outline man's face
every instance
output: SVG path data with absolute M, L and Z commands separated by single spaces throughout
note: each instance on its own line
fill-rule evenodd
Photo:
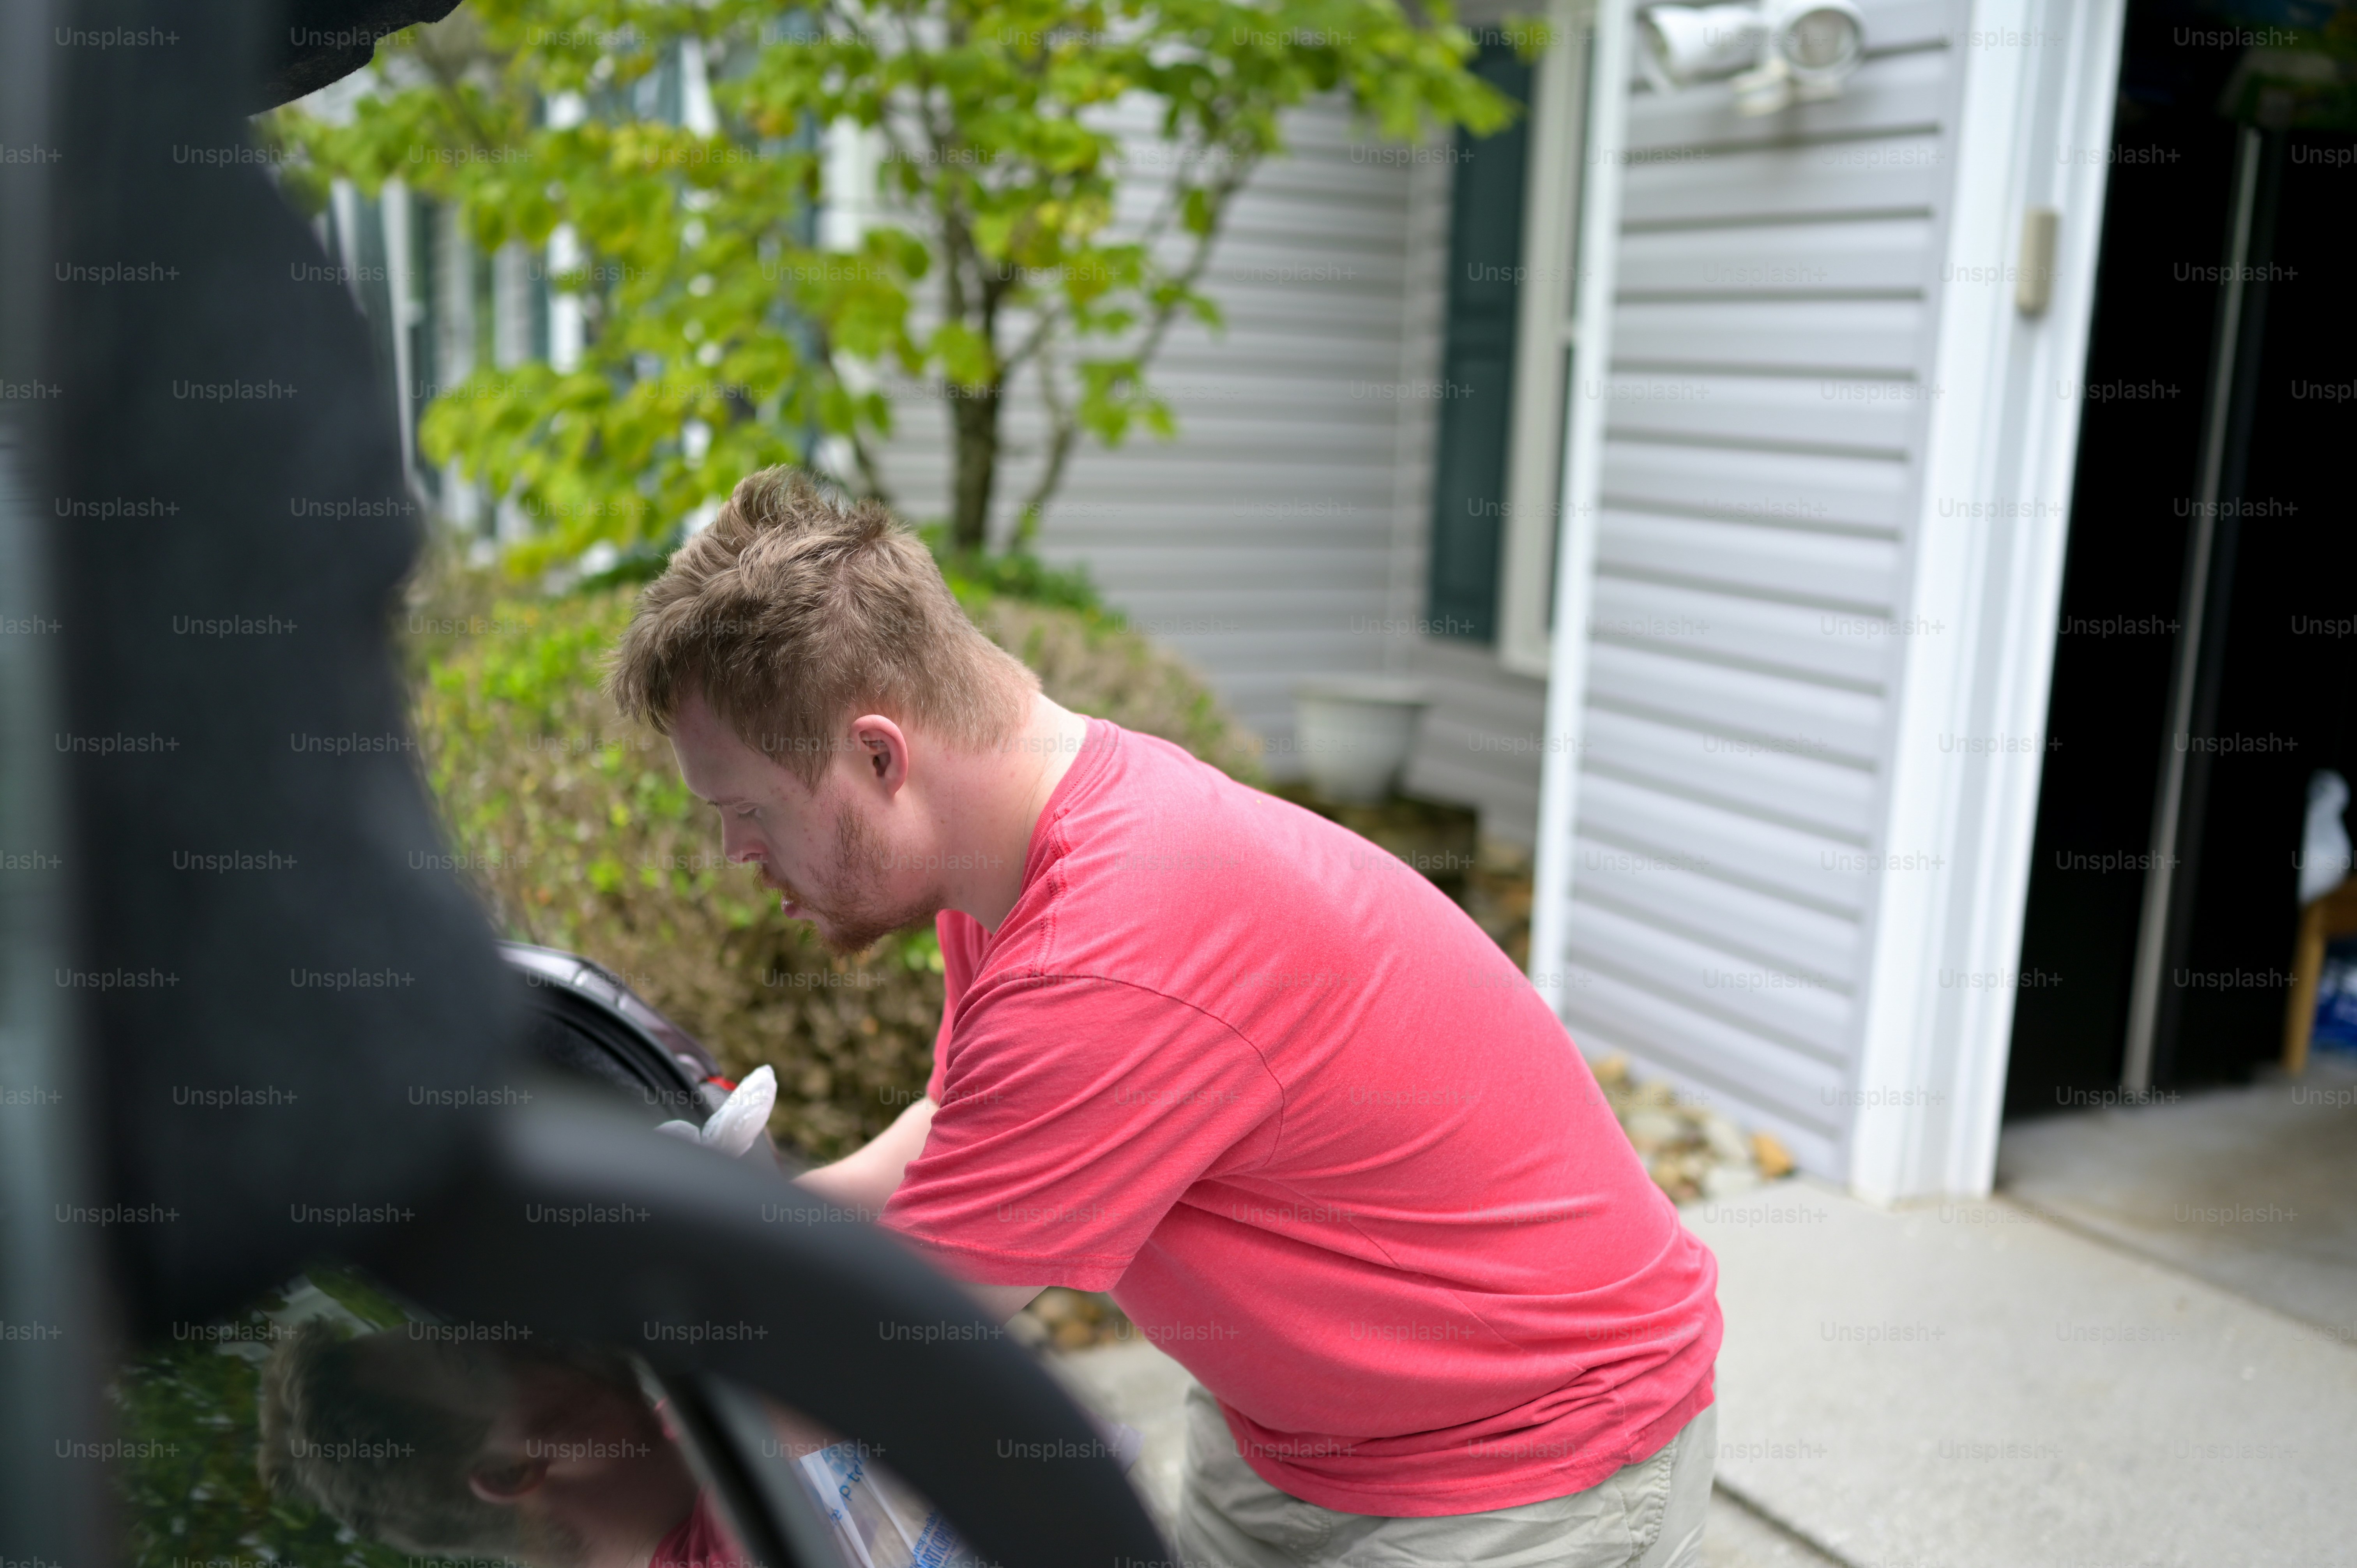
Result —
M 657 1415 L 631 1392 L 563 1368 L 533 1367 L 519 1370 L 506 1409 L 493 1421 L 484 1449 L 468 1476 L 468 1487 L 483 1500 L 514 1509 L 522 1554 L 537 1568 L 634 1568 L 647 1562 L 653 1547 L 688 1515 L 696 1497 L 695 1480 Z
M 815 791 L 805 790 L 794 774 L 741 740 L 697 694 L 691 694 L 673 717 L 672 742 L 683 778 L 692 791 L 719 811 L 725 855 L 731 864 L 754 864 L 764 885 L 781 895 L 781 912 L 812 922 L 823 944 L 840 956 L 860 953 L 888 934 L 928 919 L 941 905 L 929 892 L 891 873 L 909 859 L 895 854 L 909 825 L 894 820 L 896 798 L 871 785 L 871 758 L 856 749 L 832 757 Z

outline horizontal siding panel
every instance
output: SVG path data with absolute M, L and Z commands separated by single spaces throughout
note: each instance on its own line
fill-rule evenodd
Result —
M 1737 522 L 1693 520 L 1613 512 L 1603 515 L 1598 543 L 1598 570 L 1734 591 L 1773 594 L 1841 611 L 1830 620 L 1821 615 L 1818 635 L 1832 635 L 1859 613 L 1889 618 L 1897 586 L 1898 550 L 1890 542 Z
M 1208 500 L 1199 507 L 1177 509 L 1176 515 L 1149 517 L 1094 508 L 1086 498 L 1050 507 L 1049 520 L 1058 523 L 1055 550 L 1041 550 L 1043 557 L 1065 565 L 1112 558 L 1124 552 L 1157 550 L 1177 536 L 1210 553 L 1224 551 L 1252 552 L 1272 548 L 1353 553 L 1382 549 L 1365 517 L 1312 523 L 1243 503 L 1222 499 Z
M 1182 421 L 1177 443 L 1166 446 L 1151 436 L 1139 436 L 1111 454 L 1099 447 L 1072 458 L 1072 484 L 1082 482 L 1082 461 L 1092 467 L 1120 465 L 1120 481 L 1134 486 L 1185 486 L 1188 494 L 1208 480 L 1227 495 L 1293 495 L 1309 503 L 1348 499 L 1366 510 L 1371 499 L 1384 508 L 1381 521 L 1370 521 L 1371 538 L 1391 538 L 1391 489 L 1383 471 L 1371 471 L 1367 464 L 1392 453 L 1370 440 L 1365 459 L 1353 467 L 1341 453 L 1303 453 L 1288 463 L 1284 453 L 1259 445 L 1246 450 L 1224 450 L 1211 441 L 1189 441 Z M 1023 495 L 1014 483 L 1006 483 L 1010 505 Z
M 1222 676 L 1272 667 L 1338 672 L 1372 671 L 1380 666 L 1380 652 L 1365 639 L 1335 633 L 1261 627 L 1231 616 L 1222 603 L 1209 599 L 1194 612 L 1151 620 L 1131 619 L 1130 626 L 1177 653 L 1201 671 Z M 1290 688 L 1280 688 L 1289 704 Z
M 1663 371 L 1614 376 L 1607 439 L 1668 439 L 1742 445 L 1883 449 L 1900 454 L 1913 438 L 1925 392 L 1911 381 L 1749 376 L 1681 376 Z
M 1195 325 L 1175 330 L 1169 345 L 1148 371 L 1148 385 L 1157 385 L 1166 378 L 1176 383 L 1183 377 L 1200 377 L 1205 386 L 1215 386 L 1220 376 L 1248 375 L 1264 365 L 1315 399 L 1333 398 L 1339 386 L 1347 403 L 1349 381 L 1392 381 L 1397 379 L 1397 344 L 1369 334 L 1351 334 L 1346 321 L 1329 317 L 1318 326 L 1288 315 L 1281 301 L 1245 312 L 1232 291 L 1222 299 L 1231 317 L 1223 338 Z M 919 383 L 896 378 L 885 383 L 887 390 L 908 390 L 911 410 L 926 400 Z M 1264 403 L 1279 393 L 1254 385 L 1238 402 L 1260 399 Z M 1261 329 L 1245 331 L 1256 320 Z
M 1829 102 L 1797 103 L 1773 116 L 1745 116 L 1735 111 L 1732 90 L 1723 81 L 1699 84 L 1667 94 L 1642 93 L 1631 99 L 1626 144 L 1635 159 L 1655 149 L 1770 144 L 1854 141 L 1861 133 L 1926 124 L 1937 118 L 1952 62 L 1944 49 L 1869 58 L 1844 85 L 1840 96 Z
M 1831 751 L 1847 757 L 1875 757 L 1888 714 L 1881 699 L 1845 689 L 1735 669 L 1614 642 L 1598 642 L 1592 648 L 1588 681 L 1589 700 L 1618 711 L 1650 714 L 1667 722 L 1717 734 L 1806 734 L 1825 739 Z
M 1501 669 L 1491 649 L 1458 639 L 1418 638 L 1405 639 L 1405 669 L 1433 693 L 1435 705 L 1426 712 L 1405 782 L 1408 790 L 1429 798 L 1479 803 L 1485 831 L 1526 847 L 1535 841 L 1546 695 L 1544 682 Z
M 1826 638 L 1815 630 L 1821 611 L 1733 596 L 1598 575 L 1587 633 L 1598 640 L 1658 650 L 1665 656 L 1738 663 L 1836 684 L 1874 694 L 1882 692 L 1888 668 L 1889 650 L 1867 640 Z
M 1380 661 L 1384 639 L 1377 629 L 1384 620 L 1385 585 L 1378 580 L 1343 587 L 1310 587 L 1262 593 L 1248 598 L 1211 586 L 1179 592 L 1107 575 L 1103 586 L 1119 594 L 1131 625 L 1151 636 L 1254 635 L 1264 650 L 1277 645 L 1265 639 L 1296 634 L 1308 644 L 1355 650 L 1352 666 Z
M 1232 440 L 1269 440 L 1269 421 L 1291 410 L 1304 426 L 1325 438 L 1346 433 L 1372 440 L 1396 416 L 1391 405 L 1398 401 L 1365 395 L 1366 387 L 1393 384 L 1386 377 L 1379 383 L 1365 375 L 1382 366 L 1338 366 L 1340 373 L 1318 379 L 1288 373 L 1284 388 L 1222 386 L 1194 374 L 1164 376 L 1150 370 L 1146 385 L 1165 401 L 1178 426 L 1178 440 L 1166 442 L 1139 425 L 1118 450 L 1123 456 L 1176 451 L 1211 432 Z M 931 389 L 910 390 L 896 411 L 894 438 L 932 439 L 942 444 L 938 461 L 949 461 L 947 398 Z M 1047 432 L 1046 420 L 1027 406 L 1002 412 L 1002 430 L 1017 443 L 1043 439 Z M 1148 492 L 1125 498 L 1139 505 L 1172 504 L 1176 498 Z M 1091 436 L 1089 446 L 1075 449 L 1074 461 L 1102 457 L 1106 450 Z M 1257 355 L 1247 349 L 1233 356 L 1243 363 L 1230 367 L 1230 374 L 1253 370 Z M 1066 482 L 1074 494 L 1081 493 L 1092 478 L 1076 467 Z M 1015 386 L 1015 395 L 1028 401 L 1035 384 L 1026 376 Z M 1360 371 L 1361 396 L 1351 397 L 1352 369 Z
M 1122 448 L 1126 481 L 1136 486 L 1156 482 L 1146 477 L 1157 468 L 1199 471 L 1207 465 L 1230 461 L 1282 461 L 1287 454 L 1298 458 L 1301 471 L 1293 476 L 1297 485 L 1307 479 L 1309 489 L 1329 486 L 1330 493 L 1366 495 L 1388 491 L 1380 476 L 1349 467 L 1367 451 L 1386 448 L 1391 421 L 1355 417 L 1348 407 L 1324 409 L 1325 418 L 1304 417 L 1288 441 L 1265 420 L 1239 419 L 1223 407 L 1214 413 L 1204 405 L 1174 404 L 1173 413 L 1179 426 L 1179 440 L 1165 440 L 1144 429 L 1134 430 Z M 1009 431 L 1017 451 L 1036 435 L 1024 421 Z
M 1119 576 L 1141 585 L 1133 602 L 1135 614 L 1148 615 L 1167 607 L 1158 595 L 1211 592 L 1222 596 L 1241 613 L 1277 613 L 1305 592 L 1348 593 L 1362 588 L 1386 588 L 1390 560 L 1381 540 L 1363 538 L 1334 540 L 1322 549 L 1286 540 L 1238 544 L 1222 553 L 1226 560 L 1204 559 L 1212 553 L 1189 547 L 1192 542 L 1106 539 L 1091 553 L 1092 570 L 1102 575 Z M 1238 582 L 1238 568 L 1249 569 L 1249 581 Z M 1302 612 L 1297 608 L 1288 613 L 1300 619 Z
M 1759 297 L 1844 291 L 1920 290 L 1933 264 L 1932 220 L 1921 217 L 1861 220 L 1839 222 L 1652 231 L 1624 236 L 1618 263 L 1620 300 L 1652 300 L 1667 295 L 1741 293 Z
M 1283 136 L 1290 157 L 1306 162 L 1321 158 L 1351 159 L 1354 147 L 1373 149 L 1354 155 L 1358 159 L 1396 171 L 1404 166 L 1404 154 L 1398 149 L 1384 150 L 1364 141 L 1357 126 L 1336 98 L 1289 113 L 1283 121 Z M 1089 111 L 1086 121 L 1092 127 L 1120 134 L 1135 145 L 1158 145 L 1161 113 L 1156 99 L 1146 93 L 1133 93 Z
M 1204 504 L 1220 505 L 1222 491 L 1243 506 L 1250 494 L 1300 497 L 1307 502 L 1352 500 L 1364 511 L 1380 503 L 1383 515 L 1368 522 L 1371 536 L 1389 538 L 1391 490 L 1384 474 L 1331 455 L 1288 463 L 1281 451 L 1264 449 L 1225 454 L 1211 459 L 1190 453 L 1182 424 L 1180 442 L 1167 446 L 1149 436 L 1139 437 L 1113 454 L 1095 449 L 1074 458 L 1072 488 L 1079 491 L 1087 468 L 1120 464 L 1120 482 L 1131 485 L 1183 485 L 1189 493 L 1204 480 L 1215 480 L 1219 489 Z M 945 440 L 931 466 L 896 463 L 890 473 L 903 489 L 945 489 L 951 465 Z M 1020 482 L 1028 477 L 1026 463 L 1002 482 L 1002 498 L 1012 507 L 1022 496 Z M 1388 452 L 1371 443 L 1369 451 L 1388 457 Z M 1029 455 L 1019 448 L 1012 456 L 1019 461 Z M 1043 553 L 1052 550 L 1043 532 Z
M 1306 419 L 1293 444 L 1272 439 L 1267 424 L 1189 413 L 1184 408 L 1174 410 L 1179 424 L 1179 440 L 1168 442 L 1146 431 L 1134 432 L 1120 450 L 1126 482 L 1142 488 L 1186 484 L 1186 494 L 1204 468 L 1229 465 L 1283 464 L 1289 449 L 1300 461 L 1293 478 L 1314 496 L 1355 500 L 1363 507 L 1371 497 L 1386 495 L 1388 488 L 1363 468 L 1367 452 L 1383 450 L 1383 425 L 1337 419 L 1328 424 Z M 1026 456 L 1032 446 L 1031 432 L 1017 429 L 1006 449 Z M 1250 506 L 1240 494 L 1231 505 Z
M 1105 461 L 1110 455 L 1124 469 L 1138 460 L 1181 453 L 1210 442 L 1248 446 L 1273 445 L 1267 425 L 1286 403 L 1256 391 L 1243 400 L 1211 394 L 1165 396 L 1178 431 L 1174 439 L 1164 439 L 1140 424 L 1132 426 L 1125 441 L 1110 451 L 1092 435 L 1083 435 L 1086 446 L 1076 446 L 1062 494 L 1125 502 L 1141 507 L 1181 505 L 1198 495 L 1200 486 L 1178 493 L 1134 489 L 1124 495 Z M 1378 440 L 1394 415 L 1348 396 L 1348 381 L 1339 379 L 1328 386 L 1346 389 L 1338 396 L 1329 391 L 1305 391 L 1298 403 L 1301 429 L 1324 443 Z M 1004 421 L 1003 428 L 1017 456 L 1031 456 L 1023 446 L 1047 438 L 1046 423 L 1028 413 Z M 1307 484 L 1298 483 L 1274 494 L 1234 489 L 1239 500 L 1273 502 L 1331 489 L 1331 476 L 1312 468 Z M 901 421 L 942 440 L 942 462 L 949 461 L 948 419 L 922 417 L 931 411 L 918 410 L 919 419 Z M 1296 519 L 1314 519 L 1318 511 L 1294 506 L 1286 513 Z M 1382 489 L 1378 477 L 1361 475 L 1360 489 Z M 1206 472 L 1200 479 L 1215 486 L 1222 476 Z M 1028 377 L 1017 392 L 1028 396 L 1033 389 Z M 1148 388 L 1162 392 L 1149 372 Z M 1249 374 L 1249 361 L 1237 369 Z
M 1696 856 L 1655 854 L 1576 836 L 1573 873 L 1580 906 L 1596 916 L 1582 942 L 1587 951 L 1670 993 L 1694 995 L 1696 1005 L 1765 1033 L 1797 1039 L 1824 1055 L 1840 1052 L 1838 1032 L 1848 1017 L 1859 936 L 1857 924 L 1686 870 Z
M 1946 186 L 1942 137 L 1932 134 L 1902 134 L 1842 145 L 1846 162 L 1828 162 L 1825 147 L 1777 145 L 1735 150 L 1697 149 L 1677 158 L 1632 164 L 1625 177 L 1622 223 L 1625 230 L 1669 223 L 1717 225 L 1803 216 L 1879 213 L 1930 209 Z
M 1352 327 L 1363 325 L 1368 310 L 1379 301 L 1396 308 L 1398 284 L 1395 276 L 1388 286 L 1363 274 L 1354 279 L 1344 274 L 1353 269 L 1350 263 L 1297 260 L 1297 271 L 1290 281 L 1282 276 L 1254 276 L 1240 265 L 1222 268 L 1206 278 L 1203 290 L 1220 304 L 1225 333 L 1210 335 L 1211 343 L 1234 353 L 1239 348 L 1260 347 L 1247 333 L 1273 335 L 1280 338 L 1317 334 L 1351 335 Z
M 1538 748 L 1544 719 L 1545 689 L 1543 682 L 1494 667 L 1491 681 L 1476 683 L 1436 674 L 1426 655 L 1431 644 L 1410 641 L 1407 672 L 1435 696 L 1437 705 L 1426 713 L 1420 734 L 1437 748 L 1445 738 L 1448 747 L 1486 757 L 1517 755 L 1527 757 Z M 1531 779 L 1535 786 L 1536 768 L 1531 767 Z M 1469 652 L 1479 645 L 1464 644 Z
M 1380 650 L 1373 640 L 1329 627 L 1306 626 L 1293 618 L 1279 625 L 1256 624 L 1234 616 L 1226 602 L 1207 595 L 1194 610 L 1163 618 L 1178 630 L 1150 633 L 1160 640 L 1198 645 L 1202 651 L 1197 661 L 1209 668 L 1246 671 L 1275 666 L 1278 686 L 1290 701 L 1290 686 L 1283 673 L 1287 668 L 1306 673 L 1309 671 L 1373 671 L 1380 663 Z M 1241 629 L 1206 633 L 1187 631 L 1189 622 L 1224 627 L 1240 624 Z
M 1585 840 L 1692 864 L 1706 881 L 1729 883 L 1853 925 L 1862 919 L 1871 889 L 1857 849 L 1822 833 L 1762 822 L 1754 817 L 1640 786 L 1605 773 L 1590 774 L 1584 786 L 1580 830 Z M 1582 883 L 1575 865 L 1572 887 L 1577 897 Z M 1828 968 L 1821 955 L 1813 968 Z
M 1711 736 L 1592 704 L 1586 711 L 1582 735 L 1584 765 L 1592 771 L 1609 771 L 1631 784 L 1647 781 L 1728 810 L 1858 843 L 1870 828 L 1870 811 L 1878 792 L 1872 773 L 1824 759 L 1819 738 L 1806 733 L 1754 741 Z
M 1338 189 L 1315 177 L 1287 192 L 1259 194 L 1231 210 L 1235 233 L 1253 236 L 1263 243 L 1291 243 L 1299 256 L 1338 255 L 1370 252 L 1394 257 L 1401 256 L 1398 195 L 1403 180 L 1394 175 L 1384 179 L 1383 188 Z M 1160 210 L 1161 192 L 1125 187 L 1115 209 L 1117 227 L 1137 232 Z M 1176 233 L 1163 242 L 1160 253 L 1176 259 L 1191 248 Z M 1348 186 L 1355 183 L 1348 170 L 1329 168 L 1319 171 Z M 1264 166 L 1272 171 L 1285 166 L 1281 162 Z
M 1822 1138 L 1832 1133 L 1843 1119 L 1823 1102 L 1826 1093 L 1842 1088 L 1842 1069 L 1776 1040 L 1771 1040 L 1620 977 L 1600 955 L 1591 967 L 1577 932 L 1572 952 L 1565 1018 L 1575 1037 L 1588 1050 L 1590 1034 L 1608 1038 L 1656 1062 L 1674 1064 L 1683 1075 L 1717 1090 L 1718 1102 L 1731 1090 L 1753 1104 L 1770 1107 Z M 1574 916 L 1576 932 L 1589 912 L 1580 908 Z
M 1922 304 L 1910 300 L 1790 300 L 1631 301 L 1617 307 L 1612 349 L 1616 377 L 1624 366 L 1734 367 L 1817 376 L 1852 372 L 1903 377 L 1912 370 L 1924 317 Z M 1583 376 L 1577 385 L 1584 395 L 1610 397 L 1610 384 Z
M 1308 247 L 1255 230 L 1223 234 L 1200 285 L 1215 295 L 1230 285 L 1297 288 L 1327 287 L 1366 295 L 1398 294 L 1405 274 L 1406 258 L 1403 251 L 1382 247 Z
M 1204 544 L 1265 546 L 1274 535 L 1290 545 L 1307 546 L 1365 538 L 1369 529 L 1388 521 L 1388 506 L 1374 513 L 1362 499 L 1332 499 L 1290 494 L 1275 497 L 1194 493 L 1142 499 L 1119 476 L 1092 471 L 1076 478 L 1050 504 L 1050 515 L 1060 520 L 1059 536 L 1153 541 L 1169 537 L 1174 530 L 1201 534 Z
M 1954 39 L 1954 31 L 1963 26 L 1967 8 L 1956 0 L 1863 0 L 1860 9 L 1865 24 L 1867 47 L 1869 56 L 1884 51 L 1937 45 L 1947 48 Z
M 1328 143 L 1316 146 L 1296 145 L 1288 156 L 1275 157 L 1256 171 L 1236 211 L 1254 211 L 1304 201 L 1320 209 L 1355 205 L 1370 212 L 1396 209 L 1407 172 L 1404 164 L 1377 161 L 1400 155 L 1360 143 Z M 1135 177 L 1125 183 L 1124 195 L 1133 199 L 1163 196 L 1170 171 L 1168 153 L 1158 146 L 1144 151 L 1143 145 L 1128 157 L 1127 171 Z M 1384 231 L 1396 245 L 1402 235 L 1395 220 Z
M 1308 674 L 1314 671 L 1339 673 L 1376 673 L 1378 667 L 1367 663 L 1354 664 L 1316 657 L 1315 652 L 1300 670 L 1274 670 L 1256 664 L 1240 666 L 1202 660 L 1200 667 L 1219 677 L 1223 695 L 1239 713 L 1248 708 L 1265 715 L 1267 722 L 1254 726 L 1273 741 L 1282 742 L 1294 732 L 1294 688 Z
M 1845 524 L 1898 532 L 1903 523 L 1907 473 L 1900 464 L 1872 459 L 1704 447 L 1623 439 L 1607 444 L 1600 478 L 1602 503 L 1608 509 L 1681 515 L 1756 516 L 1818 525 Z

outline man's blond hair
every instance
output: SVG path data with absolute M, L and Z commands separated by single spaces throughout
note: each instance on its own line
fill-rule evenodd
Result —
M 876 501 L 840 502 L 798 470 L 779 466 L 743 478 L 710 525 L 683 544 L 642 595 L 608 672 L 608 689 L 622 712 L 668 735 L 683 702 L 696 693 L 734 733 L 815 789 L 833 753 L 849 743 L 844 726 L 860 713 L 876 712 L 970 752 L 1005 744 L 1020 731 L 1039 682 L 1025 665 L 985 638 L 963 613 L 924 543 Z

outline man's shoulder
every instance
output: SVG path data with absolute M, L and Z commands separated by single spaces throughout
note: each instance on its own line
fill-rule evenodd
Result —
M 1232 914 L 1296 879 L 1312 877 L 1331 825 L 1313 813 L 1234 779 L 1157 736 L 1126 735 L 1124 763 L 1058 824 L 1055 862 L 1062 903 L 1142 912 L 1151 908 L 1158 920 L 1185 922 L 1184 898 L 1211 897 Z

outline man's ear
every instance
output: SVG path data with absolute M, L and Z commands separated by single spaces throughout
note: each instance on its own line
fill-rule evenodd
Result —
M 546 1459 L 523 1458 L 506 1465 L 493 1464 L 479 1466 L 469 1472 L 468 1480 L 470 1490 L 481 1500 L 500 1505 L 514 1505 L 544 1483 L 549 1468 Z
M 896 793 L 908 778 L 910 761 L 907 735 L 896 722 L 882 714 L 866 714 L 854 721 L 851 729 L 853 742 L 859 749 L 862 761 L 874 778 Z

